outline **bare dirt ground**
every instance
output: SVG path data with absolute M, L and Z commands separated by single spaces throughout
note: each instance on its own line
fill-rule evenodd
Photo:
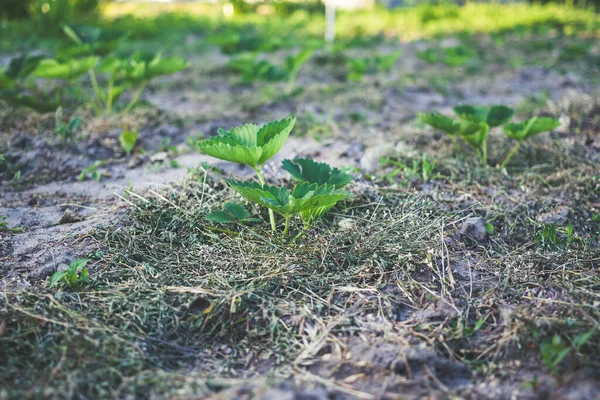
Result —
M 7 159 L 0 187 L 0 213 L 7 225 L 0 233 L 0 347 L 9 360 L 23 359 L 20 368 L 39 368 L 30 380 L 6 369 L 0 397 L 102 397 L 318 399 L 366 398 L 588 399 L 599 398 L 598 295 L 598 225 L 591 216 L 600 212 L 600 135 L 598 70 L 574 64 L 565 72 L 556 67 L 530 66 L 508 67 L 505 62 L 483 54 L 476 72 L 427 64 L 414 55 L 430 43 L 382 44 L 376 52 L 403 52 L 393 71 L 367 77 L 360 83 L 346 82 L 336 74 L 340 66 L 325 56 L 314 58 L 302 71 L 297 84 L 304 91 L 294 97 L 279 97 L 259 85 L 241 86 L 224 69 L 224 56 L 207 57 L 176 77 L 156 84 L 142 99 L 147 103 L 128 117 L 127 123 L 141 130 L 135 155 L 127 157 L 118 145 L 119 121 L 87 114 L 83 134 L 66 147 L 53 140 L 51 115 L 26 116 L 25 111 L 2 111 L 0 147 Z M 218 176 L 248 176 L 247 170 L 198 154 L 187 138 L 211 136 L 218 129 L 248 122 L 260 123 L 296 114 L 300 121 L 281 153 L 266 166 L 265 174 L 271 182 L 288 182 L 276 168 L 284 158 L 306 155 L 339 167 L 355 167 L 354 199 L 342 205 L 291 248 L 258 227 L 234 227 L 234 237 L 208 230 L 200 217 L 232 196 Z M 561 128 L 524 146 L 506 172 L 479 168 L 441 134 L 416 123 L 415 113 L 436 110 L 449 115 L 453 106 L 464 102 L 483 105 L 506 104 L 522 115 L 540 113 L 561 118 Z M 81 257 L 92 257 L 91 276 L 98 285 L 94 291 L 75 293 L 47 290 L 47 276 Z M 556 334 L 571 338 L 591 331 L 592 339 L 583 347 L 573 347 L 555 372 L 541 353 L 539 343 L 549 343 Z M 437 161 L 435 175 L 428 183 L 380 164 L 381 157 L 419 161 L 422 153 Z M 491 135 L 491 165 L 499 163 L 509 147 L 499 133 Z M 559 242 L 547 245 L 536 236 L 547 225 L 559 227 Z M 97 161 L 101 179 L 77 179 L 82 170 Z M 570 222 L 578 239 L 567 245 L 564 230 Z M 46 351 L 55 359 L 50 363 L 34 353 Z M 18 181 L 9 181 L 17 170 L 22 174 Z M 208 162 L 219 169 L 208 174 Z

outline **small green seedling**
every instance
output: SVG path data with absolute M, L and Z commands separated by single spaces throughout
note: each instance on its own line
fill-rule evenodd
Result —
M 42 59 L 34 72 L 34 75 L 40 78 L 47 79 L 56 79 L 68 81 L 71 81 L 81 76 L 98 64 L 99 58 L 95 56 L 91 56 L 80 59 L 74 59 L 62 61 L 59 61 L 55 59 Z
M 132 131 L 124 130 L 119 137 L 119 141 L 124 151 L 129 155 L 131 154 L 134 149 L 137 142 L 138 136 L 138 131 L 134 130 Z
M 459 116 L 457 121 L 436 112 L 419 114 L 420 120 L 425 123 L 448 134 L 455 144 L 455 136 L 459 137 L 475 150 L 480 160 L 483 167 L 487 167 L 487 140 L 490 129 L 504 124 L 510 120 L 514 114 L 513 110 L 505 106 L 499 105 L 489 107 L 485 107 L 468 105 L 459 105 L 454 108 L 455 113 Z
M 296 122 L 296 117 L 285 119 L 268 123 L 262 126 L 251 124 L 235 127 L 228 131 L 219 128 L 218 136 L 202 141 L 197 144 L 200 151 L 215 158 L 247 165 L 254 170 L 261 185 L 266 183 L 261 171 L 262 166 L 279 151 L 287 139 Z M 269 210 L 272 231 L 276 229 L 273 211 Z
M 106 177 L 110 175 L 106 173 L 100 171 L 97 169 L 105 163 L 103 161 L 97 160 L 95 163 L 83 169 L 78 176 L 77 181 L 83 181 L 88 177 L 96 181 L 100 181 L 103 176 Z
M 135 88 L 135 92 L 131 100 L 124 109 L 124 112 L 128 112 L 139 100 L 145 88 L 152 79 L 182 71 L 188 67 L 187 62 L 180 58 L 162 58 L 160 53 L 139 52 L 127 60 L 115 57 L 110 57 L 104 60 L 101 65 L 100 71 L 109 74 L 107 90 L 103 90 L 97 87 L 95 93 L 97 101 L 104 105 L 107 111 L 110 112 L 114 104 L 120 95 L 126 90 L 130 88 Z
M 353 58 L 348 60 L 347 63 L 348 73 L 347 78 L 352 81 L 361 81 L 365 74 L 372 74 L 378 72 L 389 72 L 400 56 L 399 52 L 387 55 L 363 58 Z
M 63 121 L 63 111 L 62 107 L 58 107 L 55 113 L 55 131 L 60 138 L 63 144 L 64 144 L 69 140 L 74 137 L 75 132 L 79 129 L 83 120 L 81 117 L 73 117 L 66 125 Z
M 504 160 L 501 165 L 501 168 L 504 168 L 510 160 L 519 149 L 522 143 L 526 140 L 542 133 L 551 131 L 558 127 L 560 123 L 557 119 L 545 117 L 534 117 L 519 123 L 509 123 L 504 126 L 504 133 L 510 138 L 517 141 L 517 144 L 513 147 Z
M 566 337 L 569 339 L 570 343 L 563 340 L 558 334 L 554 335 L 551 341 L 547 341 L 540 344 L 540 350 L 544 364 L 554 375 L 558 375 L 558 366 L 567 355 L 574 349 L 578 353 L 581 349 L 589 340 L 595 332 L 595 329 L 591 329 L 590 331 L 579 334 L 572 338 Z
M 209 221 L 224 224 L 238 222 L 257 222 L 260 220 L 257 218 L 252 218 L 250 212 L 245 209 L 242 205 L 235 203 L 228 202 L 224 204 L 223 210 L 216 210 L 212 212 L 205 216 L 205 219 Z
M 67 60 L 79 57 L 94 56 L 105 56 L 110 53 L 128 36 L 128 32 L 119 30 L 102 29 L 95 27 L 84 25 L 76 25 L 66 26 L 62 27 L 64 32 L 76 45 L 64 46 L 58 49 L 55 58 L 61 60 Z
M 61 283 L 72 289 L 80 288 L 84 284 L 89 284 L 88 270 L 86 266 L 91 259 L 80 259 L 73 262 L 64 270 L 55 272 L 50 278 L 49 283 L 49 287 L 53 287 L 57 284 Z
M 235 190 L 248 200 L 274 211 L 284 217 L 285 221 L 285 227 L 283 232 L 283 236 L 287 235 L 291 218 L 299 214 L 307 230 L 318 216 L 323 215 L 323 209 L 329 209 L 339 201 L 347 198 L 350 194 L 333 186 L 304 183 L 298 184 L 291 193 L 287 188 L 273 186 L 266 184 L 260 184 L 256 182 L 248 183 L 228 179 L 226 182 Z
M 257 55 L 253 54 L 245 55 L 232 60 L 228 64 L 229 68 L 240 73 L 241 73 L 241 83 L 249 83 L 257 81 L 268 81 L 272 82 L 283 81 L 288 81 L 286 92 L 291 93 L 295 85 L 299 72 L 304 64 L 309 61 L 313 54 L 313 49 L 304 49 L 296 54 L 286 57 L 283 66 L 275 65 L 266 60 L 256 61 Z
M 127 113 L 139 100 L 144 90 L 150 81 L 156 77 L 168 75 L 184 70 L 188 65 L 186 61 L 180 58 L 162 58 L 161 53 L 139 52 L 129 58 L 121 58 L 113 56 L 105 57 L 100 63 L 96 62 L 83 72 L 88 72 L 91 80 L 94 98 L 94 105 L 99 113 L 102 108 L 109 113 L 122 93 L 133 88 L 135 92 L 131 100 L 123 110 Z M 105 56 L 113 50 L 128 33 L 120 31 L 101 30 L 97 28 L 86 26 L 64 27 L 65 33 L 76 45 L 58 52 L 53 62 L 71 64 L 78 67 L 84 60 L 99 59 L 97 55 Z M 107 89 L 100 88 L 96 75 L 95 67 L 98 63 L 98 71 L 107 75 Z M 85 58 L 77 59 L 72 57 L 86 55 Z

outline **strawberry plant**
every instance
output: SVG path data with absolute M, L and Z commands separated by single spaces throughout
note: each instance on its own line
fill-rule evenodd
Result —
M 219 129 L 218 136 L 198 142 L 197 147 L 204 153 L 219 159 L 247 165 L 255 171 L 258 182 L 245 182 L 227 179 L 227 184 L 245 198 L 268 209 L 272 232 L 276 230 L 274 212 L 280 214 L 285 220 L 284 236 L 288 234 L 290 221 L 294 216 L 299 215 L 306 228 L 310 227 L 316 218 L 321 216 L 339 201 L 350 195 L 340 188 L 351 181 L 352 177 L 323 163 L 316 163 L 306 159 L 288 160 L 284 161 L 284 168 L 291 172 L 301 182 L 290 192 L 287 188 L 268 185 L 261 171 L 262 166 L 279 151 L 287 139 L 296 121 L 295 117 L 285 119 L 268 123 L 262 126 L 251 124 L 235 127 L 228 131 Z M 231 216 L 237 216 L 230 210 L 226 210 Z M 216 217 L 226 217 L 221 212 Z
M 475 57 L 475 52 L 464 45 L 460 45 L 458 46 L 439 49 L 430 48 L 423 51 L 417 52 L 417 57 L 425 61 L 430 64 L 440 63 L 452 67 L 457 67 L 466 64 Z
M 512 148 L 500 166 L 504 168 L 510 160 L 519 149 L 521 145 L 525 140 L 542 133 L 551 131 L 559 126 L 560 123 L 557 119 L 545 117 L 534 117 L 519 123 L 509 123 L 504 126 L 504 133 L 510 138 L 517 141 L 516 145 Z
M 321 187 L 327 186 L 337 189 L 341 189 L 354 180 L 353 176 L 344 172 L 325 163 L 314 161 L 310 159 L 301 158 L 297 158 L 293 160 L 283 160 L 282 165 L 283 169 L 290 173 L 293 177 L 301 183 L 315 184 Z M 332 208 L 336 202 L 319 207 L 301 212 L 301 218 L 306 228 L 310 227 L 316 220 L 320 218 Z
M 513 110 L 505 106 L 499 105 L 489 107 L 485 107 L 468 105 L 460 105 L 453 108 L 458 117 L 458 121 L 435 112 L 419 114 L 420 120 L 426 124 L 431 126 L 448 134 L 455 144 L 455 137 L 458 136 L 474 149 L 478 156 L 483 167 L 487 166 L 487 138 L 491 128 L 506 124 L 514 114 Z
M 297 180 L 301 183 L 315 183 L 320 186 L 324 185 L 333 186 L 337 189 L 342 188 L 354 180 L 352 175 L 345 173 L 338 169 L 332 167 L 325 163 L 314 161 L 310 159 L 300 158 L 296 158 L 293 160 L 283 160 L 282 164 L 282 168 L 293 176 Z
M 33 56 L 25 55 L 11 60 L 7 69 L 3 70 L 0 69 L 0 98 L 15 106 L 21 106 L 28 107 L 41 112 L 47 112 L 55 110 L 59 105 L 49 100 L 38 88 L 32 78 L 34 72 L 44 57 L 40 56 Z
M 282 66 L 276 65 L 266 60 L 256 61 L 257 55 L 254 54 L 242 56 L 229 62 L 228 66 L 231 70 L 241 73 L 241 83 L 249 83 L 257 81 L 268 81 L 272 82 L 287 81 L 287 94 L 291 93 L 294 87 L 299 72 L 303 65 L 312 57 L 313 53 L 312 49 L 304 49 L 298 53 L 287 57 Z
M 285 119 L 271 122 L 262 126 L 248 124 L 232 128 L 229 132 L 219 128 L 218 136 L 199 142 L 198 147 L 204 153 L 219 159 L 247 165 L 254 170 L 261 185 L 266 183 L 261 171 L 262 166 L 279 151 L 287 139 L 296 121 L 295 117 Z M 276 229 L 273 211 L 269 211 L 272 230 Z
M 365 74 L 372 74 L 378 72 L 389 72 L 397 60 L 400 56 L 399 52 L 387 55 L 363 58 L 355 58 L 349 59 L 347 63 L 348 73 L 347 78 L 352 81 L 360 81 Z
M 95 63 L 87 69 L 92 84 L 95 108 L 99 111 L 103 109 L 110 114 L 115 103 L 123 92 L 134 87 L 135 92 L 131 100 L 123 110 L 127 113 L 138 101 L 147 85 L 154 78 L 175 73 L 187 68 L 187 62 L 179 58 L 162 58 L 161 53 L 139 52 L 128 58 L 123 58 L 112 56 L 105 57 L 100 63 Z M 72 57 L 85 56 L 84 61 L 93 57 L 108 55 L 126 36 L 126 32 L 118 31 L 101 30 L 97 28 L 85 26 L 64 27 L 64 30 L 67 35 L 76 45 L 59 50 L 55 58 L 64 62 L 70 62 L 76 65 L 81 62 Z M 99 71 L 107 75 L 106 90 L 100 87 L 95 70 L 96 64 L 99 64 Z

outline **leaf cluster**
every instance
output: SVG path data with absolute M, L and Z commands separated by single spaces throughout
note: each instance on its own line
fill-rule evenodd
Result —
M 267 60 L 257 60 L 257 54 L 250 54 L 239 57 L 230 61 L 228 67 L 234 71 L 240 73 L 242 83 L 251 83 L 257 81 L 265 81 L 272 82 L 287 81 L 289 91 L 293 87 L 297 78 L 299 72 L 303 65 L 310 60 L 313 55 L 313 49 L 307 48 L 295 54 L 287 56 L 282 66 L 271 63 Z
M 50 278 L 49 283 L 49 287 L 52 287 L 58 284 L 63 284 L 72 289 L 76 289 L 80 287 L 84 284 L 90 284 L 89 277 L 88 278 L 89 273 L 86 266 L 91 259 L 78 259 L 70 264 L 69 267 L 63 270 L 55 272 Z
M 418 52 L 417 53 L 417 57 L 431 64 L 441 63 L 450 67 L 457 67 L 466 64 L 475 57 L 476 53 L 468 47 L 464 45 L 444 48 L 431 48 Z
M 514 114 L 513 110 L 507 106 L 497 105 L 489 107 L 469 105 L 460 105 L 453 108 L 458 118 L 453 119 L 436 112 L 423 113 L 419 114 L 419 119 L 424 123 L 436 129 L 446 133 L 455 141 L 456 136 L 460 138 L 475 150 L 480 159 L 483 166 L 487 166 L 487 140 L 490 130 L 496 127 L 503 126 L 504 133 L 510 138 L 518 141 L 518 146 L 527 139 L 544 132 L 551 131 L 560 125 L 559 121 L 552 118 L 542 118 L 534 117 L 519 123 L 509 123 Z M 515 152 L 511 152 L 502 164 L 504 166 Z
M 311 226 L 314 221 L 322 216 L 339 201 L 350 196 L 342 188 L 352 180 L 351 176 L 324 163 L 320 163 L 307 159 L 283 160 L 283 167 L 300 182 L 291 191 L 285 187 L 266 184 L 261 172 L 262 165 L 277 153 L 286 141 L 296 121 L 294 116 L 285 119 L 268 123 L 262 126 L 251 124 L 235 127 L 227 131 L 220 129 L 218 136 L 198 142 L 197 146 L 204 153 L 220 159 L 250 166 L 256 172 L 259 182 L 246 182 L 229 179 L 225 180 L 228 185 L 249 201 L 269 209 L 272 231 L 276 229 L 274 217 L 275 212 L 284 217 L 285 221 L 284 236 L 288 233 L 290 219 L 298 215 L 304 223 L 305 229 Z M 228 202 L 223 210 L 214 211 L 205 218 L 215 222 L 222 223 L 248 220 L 249 213 Z
M 379 72 L 389 72 L 400 56 L 399 52 L 388 54 L 389 55 L 378 55 L 373 57 L 359 58 L 352 58 L 348 60 L 346 64 L 348 71 L 347 78 L 352 81 L 360 81 L 365 74 L 373 74 Z

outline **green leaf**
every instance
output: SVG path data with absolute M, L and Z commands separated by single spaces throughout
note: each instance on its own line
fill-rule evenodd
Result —
M 456 67 L 465 64 L 471 60 L 475 56 L 475 52 L 463 45 L 460 45 L 455 47 L 446 48 L 444 52 L 444 63 L 449 66 Z
M 71 80 L 76 78 L 87 72 L 89 70 L 95 67 L 99 60 L 99 57 L 88 57 L 81 59 L 75 59 L 63 62 L 52 59 L 45 59 L 40 62 L 35 71 L 35 76 L 46 79 L 56 79 Z
M 286 141 L 296 122 L 296 117 L 287 117 L 289 118 L 271 122 L 261 127 L 257 134 L 257 143 L 262 149 L 262 153 L 260 157 L 259 164 L 262 165 L 278 152 Z
M 65 270 L 61 271 L 56 271 L 50 278 L 49 283 L 49 287 L 52 287 L 57 283 L 65 278 L 68 272 Z
M 9 66 L 6 70 L 4 74 L 9 78 L 13 80 L 25 79 L 35 71 L 39 63 L 45 58 L 42 56 L 20 56 L 22 57 L 13 58 L 10 62 Z
M 235 218 L 228 213 L 224 211 L 220 210 L 216 210 L 209 213 L 209 214 L 205 216 L 205 219 L 209 221 L 223 224 L 228 223 L 235 221 Z
M 511 108 L 501 105 L 496 105 L 491 107 L 487 116 L 486 122 L 490 127 L 494 127 L 502 125 L 506 123 L 511 119 L 515 112 Z
M 78 272 L 79 271 L 83 268 L 89 263 L 90 259 L 85 258 L 83 259 L 79 259 L 72 262 L 69 266 L 69 268 L 70 270 Z
M 285 68 L 287 73 L 289 77 L 295 79 L 298 73 L 301 68 L 313 55 L 313 49 L 305 49 L 294 55 L 288 56 L 285 61 Z
M 454 110 L 461 120 L 468 122 L 479 123 L 486 123 L 487 121 L 489 110 L 487 107 L 482 107 L 470 105 L 461 105 L 454 107 Z
M 171 58 L 163 59 L 160 53 L 142 52 L 138 52 L 126 63 L 124 71 L 124 78 L 132 82 L 148 81 L 156 77 L 172 74 L 180 71 L 189 67 L 186 60 L 179 58 Z M 115 66 L 114 60 L 112 66 Z
M 229 132 L 219 128 L 218 132 L 220 136 L 232 137 L 238 141 L 241 145 L 249 147 L 258 147 L 257 139 L 258 141 L 257 134 L 260 130 L 260 126 L 253 124 L 248 124 L 236 127 L 233 127 Z
M 381 56 L 377 56 L 373 59 L 376 65 L 379 70 L 386 72 L 390 71 L 391 69 L 399 58 L 401 54 L 400 52 L 396 52 L 391 54 Z
M 489 126 L 484 122 L 482 123 L 474 123 L 463 125 L 459 133 L 462 138 L 471 146 L 476 149 L 480 149 L 486 141 L 489 133 Z
M 316 162 L 310 159 L 297 158 L 293 160 L 283 160 L 282 165 L 283 169 L 290 173 L 295 178 L 301 182 L 315 183 L 320 186 L 326 184 L 329 186 L 335 186 L 338 190 L 354 180 L 353 176 L 345 173 L 336 168 L 333 168 L 326 163 Z
M 422 113 L 418 114 L 419 119 L 424 123 L 434 128 L 444 132 L 450 135 L 458 134 L 461 129 L 461 124 L 457 122 L 450 118 L 436 112 L 429 113 Z
M 205 154 L 224 160 L 234 162 L 251 166 L 253 168 L 259 167 L 279 151 L 287 139 L 296 121 L 295 117 L 291 117 L 286 119 L 271 122 L 261 127 L 250 124 L 233 128 L 229 131 L 219 130 L 219 135 L 215 137 L 202 141 L 197 144 L 198 148 Z
M 55 110 L 59 105 L 53 102 L 41 100 L 37 97 L 20 93 L 8 93 L 1 96 L 13 105 L 17 106 L 21 106 L 30 108 L 39 112 L 50 112 Z
M 250 215 L 250 214 L 242 205 L 235 203 L 227 202 L 229 203 L 225 203 L 224 208 L 225 210 L 234 216 L 237 220 L 241 221 L 247 219 Z
M 261 185 L 255 182 L 250 183 L 230 180 L 225 181 L 235 190 L 250 201 L 271 209 L 285 217 L 288 217 L 302 213 L 304 211 L 315 210 L 327 206 L 332 206 L 337 202 L 349 196 L 350 194 L 341 190 L 337 190 L 332 186 L 304 183 L 297 185 L 291 193 L 284 187 L 278 187 L 270 185 Z
M 219 136 L 199 142 L 197 145 L 200 151 L 213 157 L 223 160 L 247 165 L 255 168 L 258 164 L 262 153 L 262 149 L 256 146 L 252 147 L 245 146 L 243 145 L 233 137 L 225 136 Z
M 129 156 L 135 147 L 137 140 L 138 136 L 138 132 L 136 131 L 130 131 L 124 130 L 119 137 L 119 141 L 122 147 Z
M 147 68 L 146 75 L 146 79 L 152 79 L 159 76 L 169 75 L 174 73 L 179 72 L 187 68 L 188 64 L 186 60 L 179 58 L 173 58 L 155 60 L 149 63 Z
M 533 118 L 517 123 L 511 123 L 504 126 L 504 131 L 507 136 L 521 142 L 527 139 L 544 132 L 551 131 L 561 125 L 557 119 L 546 117 L 533 117 Z

